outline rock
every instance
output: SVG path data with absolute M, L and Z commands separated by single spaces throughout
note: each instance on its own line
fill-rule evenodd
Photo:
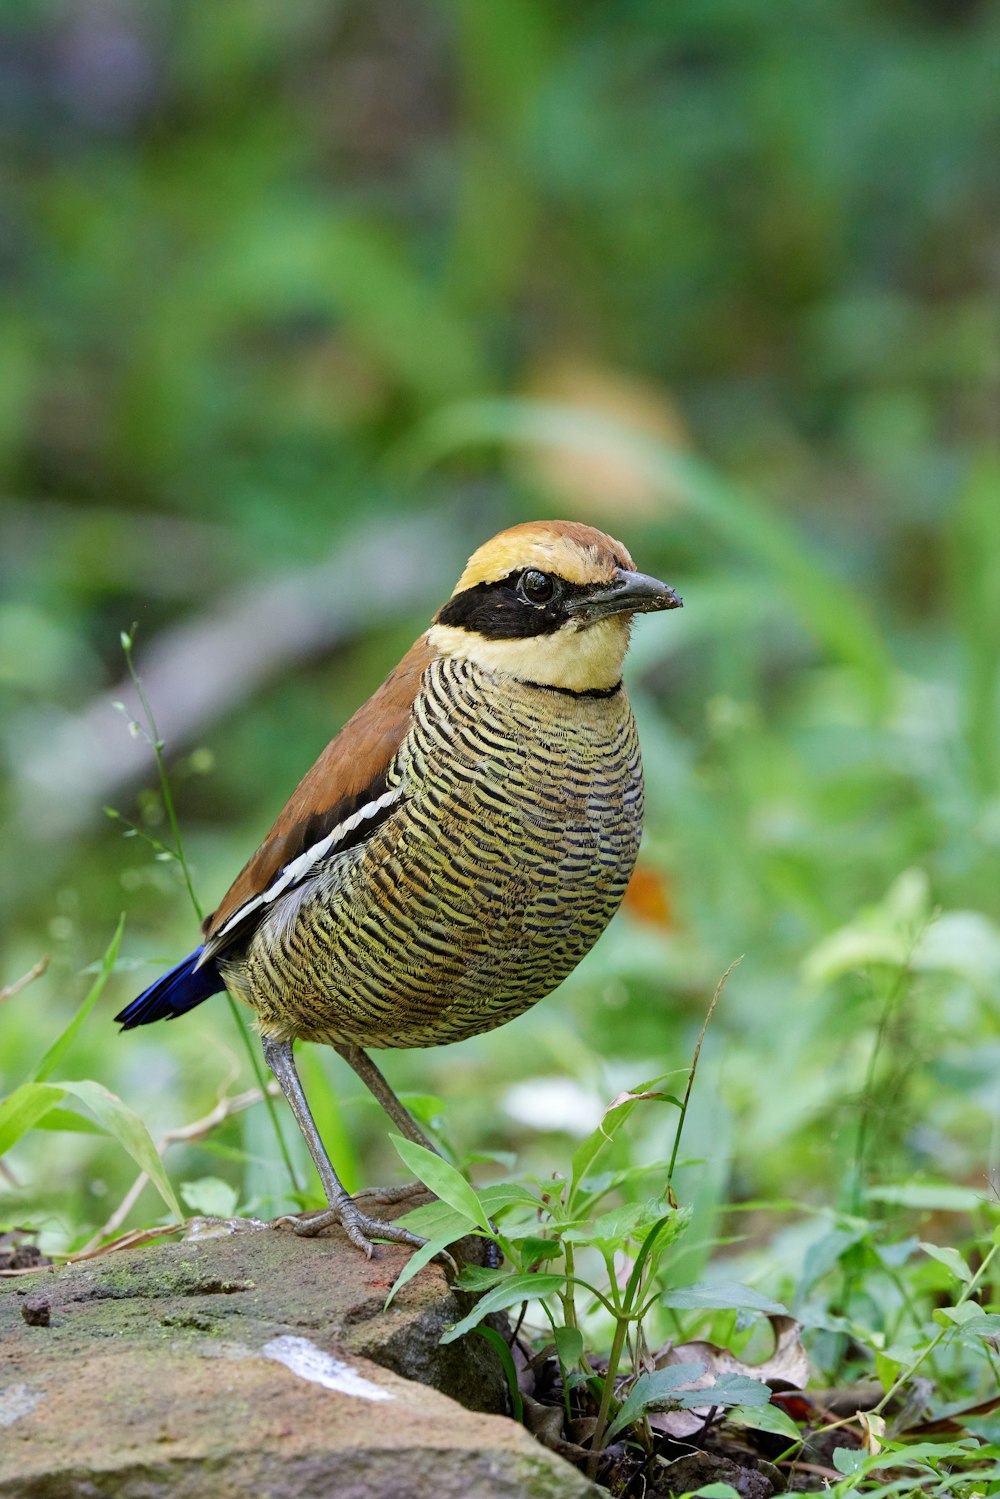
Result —
M 48 1297 L 42 1293 L 35 1293 L 24 1298 L 20 1308 L 23 1319 L 29 1326 L 50 1326 L 51 1309 Z
M 741 1465 L 723 1456 L 699 1451 L 676 1460 L 667 1465 L 656 1493 L 683 1494 L 707 1485 L 728 1483 L 742 1499 L 771 1499 L 776 1492 L 773 1484 L 764 1473 Z
M 498 1358 L 486 1341 L 472 1336 L 441 1348 L 440 1332 L 467 1309 L 437 1265 L 421 1270 L 384 1312 L 384 1299 L 410 1252 L 400 1246 L 380 1246 L 369 1262 L 337 1233 L 311 1239 L 267 1228 L 121 1252 L 0 1283 L 0 1499 L 243 1499 L 249 1492 L 264 1499 L 373 1499 L 377 1496 L 578 1499 L 599 1494 L 571 1465 L 536 1444 L 521 1426 L 505 1417 L 508 1390 Z

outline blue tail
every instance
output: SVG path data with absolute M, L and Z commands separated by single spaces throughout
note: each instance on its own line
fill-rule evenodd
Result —
M 225 986 L 214 960 L 199 968 L 195 968 L 204 949 L 200 947 L 155 982 L 121 1011 L 115 1018 L 125 1030 L 167 1018 L 175 1018 L 194 1008 Z

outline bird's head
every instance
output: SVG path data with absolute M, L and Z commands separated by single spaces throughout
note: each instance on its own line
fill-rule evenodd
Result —
M 611 689 L 619 681 L 634 614 L 679 608 L 682 601 L 668 585 L 636 571 L 630 555 L 618 541 L 587 525 L 562 521 L 521 524 L 500 533 L 473 553 L 449 601 L 438 611 L 428 636 L 430 644 L 443 655 L 468 659 L 488 669 L 541 685 L 577 692 Z

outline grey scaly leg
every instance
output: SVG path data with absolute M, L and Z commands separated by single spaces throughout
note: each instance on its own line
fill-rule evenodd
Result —
M 437 1148 L 421 1130 L 397 1097 L 370 1056 L 360 1047 L 347 1044 L 336 1044 L 336 1050 L 354 1070 L 387 1114 L 397 1125 L 405 1137 L 439 1155 Z M 424 1193 L 428 1190 L 422 1182 L 416 1182 L 394 1187 L 362 1189 L 356 1196 L 387 1203 L 399 1202 Z M 490 1268 L 499 1268 L 503 1257 L 498 1248 L 487 1240 L 485 1264 Z M 490 1221 L 495 1233 L 495 1225 Z
M 368 1217 L 358 1207 L 337 1176 L 319 1135 L 294 1064 L 293 1043 L 263 1035 L 262 1042 L 265 1059 L 281 1088 L 295 1117 L 315 1164 L 330 1207 L 328 1211 L 311 1218 L 302 1219 L 291 1216 L 284 1220 L 290 1223 L 296 1233 L 305 1236 L 315 1236 L 334 1223 L 341 1225 L 352 1242 L 370 1257 L 373 1249 L 371 1238 L 382 1238 L 419 1247 L 426 1241 L 398 1225 Z
M 361 1047 L 350 1044 L 336 1044 L 335 1048 L 339 1054 L 353 1069 L 389 1117 L 397 1126 L 404 1137 L 438 1154 L 437 1149 L 420 1128 L 392 1090 L 378 1067 Z

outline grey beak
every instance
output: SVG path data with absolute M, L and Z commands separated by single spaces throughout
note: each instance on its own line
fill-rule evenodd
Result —
M 661 581 L 645 574 L 619 569 L 611 583 L 599 587 L 568 605 L 569 611 L 583 622 L 588 623 L 620 613 L 658 612 L 682 607 L 682 599 L 674 590 Z

